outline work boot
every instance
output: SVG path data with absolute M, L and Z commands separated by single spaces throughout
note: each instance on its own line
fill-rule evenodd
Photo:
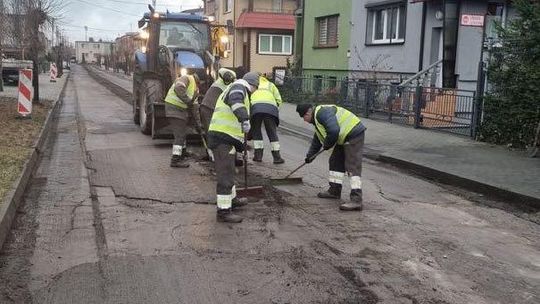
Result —
M 255 148 L 254 153 L 253 161 L 258 162 L 262 162 L 263 153 L 263 149 L 256 149 Z
M 238 208 L 244 206 L 248 204 L 248 199 L 246 198 L 241 198 L 235 197 L 237 198 L 233 198 L 232 203 L 232 208 Z
M 350 202 L 348 203 L 344 203 L 340 205 L 340 210 L 345 211 L 360 211 L 363 209 L 362 190 L 352 190 L 350 194 Z
M 285 162 L 284 159 L 281 158 L 280 151 L 272 151 L 272 155 L 274 160 L 273 161 L 274 164 L 283 164 Z
M 216 218 L 218 222 L 237 223 L 241 223 L 243 219 L 244 218 L 240 216 L 233 213 L 231 209 L 218 209 L 217 212 Z
M 186 162 L 184 157 L 177 155 L 172 155 L 171 161 L 170 164 L 171 167 L 182 168 L 187 168 L 190 166 L 189 163 Z
M 332 183 L 330 183 L 330 186 L 328 190 L 323 192 L 318 193 L 318 195 L 316 195 L 320 198 L 333 199 L 339 199 L 341 198 L 341 194 L 342 186 L 338 184 Z

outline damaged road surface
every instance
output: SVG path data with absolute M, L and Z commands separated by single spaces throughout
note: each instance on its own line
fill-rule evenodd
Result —
M 325 154 L 301 171 L 306 184 L 274 188 L 267 186 L 265 199 L 253 202 L 239 211 L 245 218 L 243 223 L 234 225 L 215 222 L 215 182 L 210 165 L 193 160 L 189 169 L 169 168 L 170 140 L 150 140 L 132 123 L 131 106 L 91 78 L 83 68 L 75 66 L 66 90 L 62 109 L 51 137 L 0 257 L 0 303 L 343 303 L 540 303 L 540 230 L 534 215 L 488 207 L 489 201 L 474 194 L 445 188 L 372 161 L 366 161 L 363 180 L 365 207 L 363 212 L 342 213 L 338 209 L 338 202 L 316 199 L 316 193 L 326 186 L 327 158 Z M 250 169 L 263 184 L 271 176 L 280 178 L 302 161 L 307 144 L 303 139 L 281 134 L 285 165 L 275 168 L 267 154 L 262 164 Z M 193 147 L 192 153 L 201 153 L 201 147 Z

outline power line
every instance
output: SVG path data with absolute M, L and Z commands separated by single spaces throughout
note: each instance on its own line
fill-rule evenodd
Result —
M 113 8 L 101 6 L 94 3 L 88 2 L 84 0 L 74 0 L 91 6 L 105 10 L 112 11 L 126 15 L 138 17 L 142 16 L 141 15 L 137 15 L 125 12 L 125 11 L 118 10 Z
M 100 28 L 88 27 L 88 29 L 90 29 L 98 31 L 107 31 L 114 32 L 125 31 L 125 29 L 104 29 Z M 69 24 L 63 24 L 63 26 L 78 28 L 84 29 L 86 27 L 77 25 Z

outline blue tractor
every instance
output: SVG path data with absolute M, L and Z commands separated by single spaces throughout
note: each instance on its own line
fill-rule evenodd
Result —
M 150 11 L 144 14 L 143 18 L 138 23 L 144 43 L 140 50 L 135 51 L 135 67 L 133 79 L 133 118 L 135 123 L 140 125 L 141 132 L 154 138 L 170 135 L 164 113 L 164 95 L 178 75 L 183 75 L 193 72 L 197 74 L 202 82 L 199 89 L 202 97 L 215 78 L 218 67 L 219 56 L 212 55 L 212 31 L 209 17 L 185 13 L 157 12 L 149 5 Z

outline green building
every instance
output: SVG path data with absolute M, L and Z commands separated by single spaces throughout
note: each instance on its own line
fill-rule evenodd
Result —
M 351 27 L 352 0 L 324 1 L 304 0 L 301 17 L 297 18 L 297 37 L 303 44 L 296 49 L 301 51 L 301 56 L 300 58 L 303 75 L 332 80 L 347 76 L 349 68 L 348 63 Z

